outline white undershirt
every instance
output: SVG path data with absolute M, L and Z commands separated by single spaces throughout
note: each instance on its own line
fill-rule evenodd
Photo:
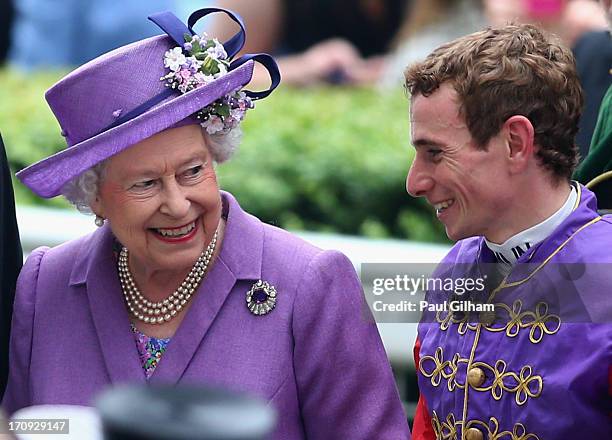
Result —
M 492 243 L 485 238 L 485 242 L 488 248 L 494 253 L 497 260 L 500 264 L 499 268 L 503 275 L 507 275 L 520 256 L 534 245 L 544 240 L 570 215 L 577 200 L 578 196 L 576 189 L 572 185 L 570 193 L 566 201 L 560 209 L 543 221 L 527 229 L 516 234 L 501 244 Z

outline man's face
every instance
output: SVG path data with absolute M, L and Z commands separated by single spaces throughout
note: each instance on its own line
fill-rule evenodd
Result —
M 456 92 L 450 85 L 444 84 L 429 97 L 419 95 L 412 97 L 411 112 L 411 137 L 416 153 L 406 181 L 407 190 L 413 197 L 425 197 L 430 204 L 435 207 L 438 219 L 445 225 L 447 236 L 454 241 L 473 236 L 485 236 L 495 242 L 498 231 L 504 230 L 504 214 L 509 208 L 512 194 L 506 160 L 508 147 L 502 135 L 498 134 L 489 141 L 486 150 L 478 149 L 463 118 L 459 115 Z

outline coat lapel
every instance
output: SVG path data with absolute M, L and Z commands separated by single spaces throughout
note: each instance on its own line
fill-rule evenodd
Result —
M 231 194 L 222 192 L 224 216 L 227 220 L 220 254 L 201 284 L 190 308 L 150 379 L 150 383 L 177 383 L 188 368 L 191 361 L 218 315 L 238 279 L 257 279 L 261 278 L 261 264 L 263 249 L 263 226 L 259 220 L 243 211 Z
M 85 283 L 93 322 L 108 373 L 112 383 L 133 382 L 142 382 L 146 381 L 130 326 L 129 316 L 125 307 L 118 278 L 113 250 L 114 238 L 109 226 L 106 225 L 93 233 L 89 241 L 84 243 L 76 260 L 71 276 L 70 285 L 76 285 Z
M 235 283 L 236 278 L 222 261 L 217 260 L 209 273 L 202 282 L 193 300 L 192 306 L 174 335 L 166 351 L 162 357 L 150 379 L 150 383 L 177 383 L 184 373 L 206 334 L 210 328 Z

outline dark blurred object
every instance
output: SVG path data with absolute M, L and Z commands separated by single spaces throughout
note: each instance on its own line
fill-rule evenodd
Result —
M 612 65 L 612 38 L 609 31 L 594 31 L 583 34 L 578 40 L 573 49 L 576 60 L 577 68 L 581 83 L 585 93 L 585 107 L 580 122 L 576 142 L 580 148 L 581 160 L 587 155 L 596 124 L 601 103 L 606 92 L 612 83 L 612 76 L 610 72 Z
M 284 85 L 303 86 L 317 85 L 322 83 L 347 85 L 370 85 L 376 83 L 383 71 L 386 57 L 397 41 L 398 34 L 410 12 L 410 6 L 413 0 L 259 0 L 255 1 L 231 0 L 216 0 L 216 5 L 236 12 L 242 17 L 247 28 L 257 29 L 257 33 L 251 33 L 243 49 L 246 53 L 268 52 L 276 55 Z M 233 35 L 234 25 L 229 20 L 217 19 L 213 23 L 210 33 L 223 40 Z M 262 75 L 256 70 L 252 84 L 256 87 L 265 86 L 268 82 L 267 75 Z
M 404 0 L 291 0 L 282 0 L 286 19 L 283 27 L 280 48 L 287 53 L 302 52 L 319 42 L 334 38 L 342 38 L 351 42 L 364 57 L 386 53 L 389 49 L 391 42 L 402 24 L 406 13 L 407 6 L 412 1 Z
M 0 440 L 15 440 L 15 437 L 9 432 L 8 427 L 8 421 L 5 415 L 0 408 Z
M 10 36 L 14 13 L 13 5 L 11 0 L 0 0 L 0 65 L 4 63 L 7 57 L 9 46 L 10 48 Z
M 268 439 L 275 425 L 276 417 L 272 409 L 264 403 L 246 396 L 217 389 L 212 389 L 195 386 L 185 387 L 122 386 L 107 391 L 98 399 L 97 404 L 102 420 L 105 440 L 261 440 Z
M 573 175 L 574 179 L 586 185 L 590 185 L 592 181 L 602 174 L 612 170 L 612 86 L 610 86 L 602 101 L 595 130 L 592 137 L 591 144 L 588 155 L 585 157 L 576 170 Z
M 612 213 L 612 171 L 608 171 L 601 174 L 587 184 L 588 188 L 595 193 L 598 203 L 598 211 L 601 213 Z
M 15 212 L 14 196 L 10 172 L 3 142 L 0 135 L 0 400 L 5 391 L 8 374 L 8 357 L 9 337 L 16 280 L 22 265 L 23 259 Z

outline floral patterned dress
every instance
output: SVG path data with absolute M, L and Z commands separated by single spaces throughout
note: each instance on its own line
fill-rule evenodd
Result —
M 131 323 L 131 328 L 134 335 L 141 363 L 147 380 L 150 378 L 159 362 L 169 343 L 172 338 L 165 338 L 167 339 L 150 337 L 142 333 Z

